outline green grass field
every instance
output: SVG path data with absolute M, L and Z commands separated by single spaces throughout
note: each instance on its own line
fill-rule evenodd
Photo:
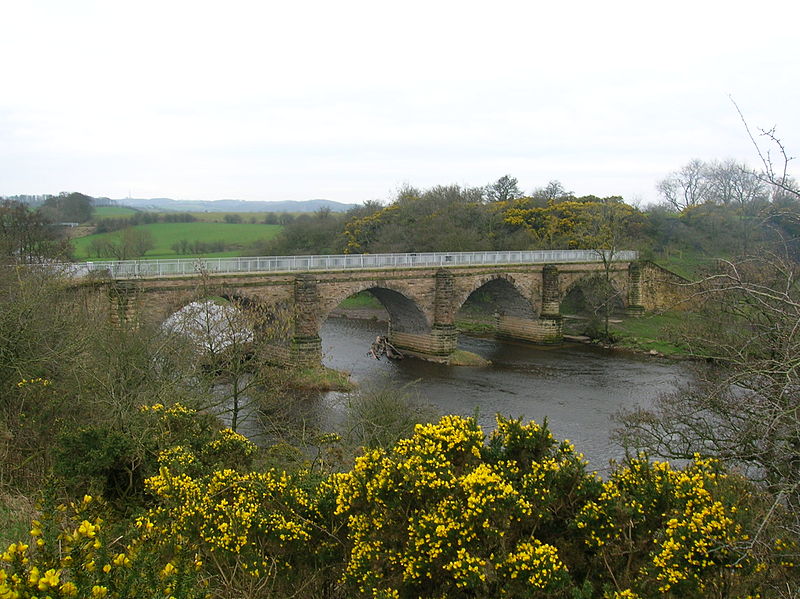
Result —
M 105 218 L 119 218 L 133 215 L 137 213 L 135 209 L 119 206 L 102 206 L 94 208 L 92 220 L 97 220 Z
M 692 313 L 675 311 L 658 314 L 647 314 L 641 317 L 633 318 L 623 318 L 622 322 L 611 323 L 610 328 L 613 335 L 618 339 L 617 345 L 646 351 L 653 350 L 669 355 L 685 355 L 687 351 L 672 339 L 672 330 L 677 326 L 700 317 Z
M 340 303 L 339 307 L 351 309 L 360 308 L 369 308 L 378 309 L 383 308 L 383 304 L 370 293 L 366 291 L 363 291 L 347 298 Z
M 656 258 L 653 262 L 677 274 L 690 280 L 695 280 L 703 276 L 704 271 L 709 268 L 714 266 L 716 259 L 728 257 L 726 256 L 713 257 L 703 253 L 687 250 L 685 251 L 675 252 L 667 256 Z
M 249 224 L 235 224 L 204 222 L 192 223 L 159 223 L 137 226 L 136 229 L 150 231 L 155 245 L 143 258 L 148 259 L 162 258 L 231 256 L 240 255 L 244 245 L 255 241 L 273 239 L 283 227 L 277 225 Z M 190 241 L 212 242 L 221 241 L 238 248 L 222 252 L 199 254 L 178 255 L 170 246 L 183 239 Z M 100 238 L 114 238 L 120 234 L 116 232 L 78 238 L 74 240 L 75 258 L 79 260 L 93 258 L 88 251 L 92 240 Z
M 255 218 L 256 223 L 262 223 L 265 216 L 265 212 L 195 212 L 190 212 L 199 222 L 220 223 L 225 223 L 225 216 L 230 215 L 238 215 L 241 219 L 243 224 L 251 224 L 252 219 Z

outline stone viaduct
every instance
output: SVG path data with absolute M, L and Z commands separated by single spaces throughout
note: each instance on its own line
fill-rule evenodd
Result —
M 491 301 L 499 337 L 543 344 L 560 342 L 562 338 L 561 302 L 576 285 L 603 272 L 603 264 L 595 261 L 552 264 L 488 264 L 459 266 L 405 266 L 340 270 L 335 268 L 304 272 L 263 272 L 192 275 L 130 276 L 94 280 L 93 284 L 107 293 L 110 318 L 117 322 L 161 322 L 190 302 L 214 296 L 235 300 L 241 305 L 260 306 L 263 319 L 275 319 L 275 314 L 283 314 L 285 322 L 277 339 L 271 338 L 268 345 L 276 360 L 311 365 L 321 363 L 320 327 L 341 301 L 361 291 L 368 291 L 383 304 L 390 316 L 387 334 L 391 343 L 408 354 L 427 360 L 446 362 L 457 347 L 458 333 L 454 323 L 456 313 L 472 294 L 479 292 Z M 635 315 L 671 304 L 675 276 L 650 263 L 631 260 L 610 263 L 609 279 L 628 312 Z

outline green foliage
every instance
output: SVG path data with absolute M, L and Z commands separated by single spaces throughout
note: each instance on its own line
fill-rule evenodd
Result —
M 69 244 L 60 234 L 57 228 L 53 227 L 51 222 L 38 211 L 30 211 L 26 205 L 11 201 L 1 201 L 0 206 L 0 263 L 18 263 L 33 264 L 52 261 L 62 261 L 68 259 L 70 252 Z
M 51 221 L 56 223 L 63 222 L 73 222 L 82 223 L 87 221 L 91 218 L 93 210 L 93 199 L 89 196 L 75 192 L 70 193 L 62 193 L 57 196 L 51 197 L 46 200 L 41 208 L 43 214 Z
M 488 210 L 483 206 L 483 190 L 478 188 L 462 188 L 456 185 L 437 186 L 423 192 L 410 188 L 401 190 L 395 202 L 384 208 L 350 220 L 345 227 L 342 237 L 342 245 L 344 253 L 412 252 L 417 251 L 462 251 L 490 249 L 490 244 L 486 235 L 489 228 Z
M 141 493 L 143 478 L 140 465 L 143 456 L 137 456 L 131 437 L 111 428 L 98 426 L 63 432 L 56 445 L 55 469 L 67 482 L 73 495 L 80 494 L 79 489 L 86 493 L 101 495 L 112 501 L 128 499 L 138 488 Z
M 310 214 L 302 214 L 289 221 L 278 235 L 258 240 L 251 244 L 251 253 L 257 255 L 332 254 L 339 253 L 338 237 L 342 228 L 345 216 L 341 214 L 323 210 Z
M 348 396 L 346 407 L 346 417 L 344 426 L 346 442 L 356 447 L 377 448 L 389 448 L 402 438 L 412 434 L 416 423 L 433 420 L 436 415 L 435 411 L 429 406 L 422 404 L 419 399 L 414 397 L 408 387 L 397 388 L 388 385 L 361 390 Z

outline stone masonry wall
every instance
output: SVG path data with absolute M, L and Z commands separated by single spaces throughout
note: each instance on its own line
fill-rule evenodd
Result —
M 670 310 L 691 310 L 695 303 L 692 298 L 692 290 L 690 281 L 649 261 L 641 262 L 641 304 L 647 312 Z

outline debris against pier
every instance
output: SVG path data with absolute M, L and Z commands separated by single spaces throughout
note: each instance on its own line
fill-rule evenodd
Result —
M 375 340 L 371 345 L 368 355 L 380 361 L 381 356 L 385 356 L 390 359 L 395 359 L 399 360 L 404 358 L 403 354 L 389 342 L 387 337 L 383 336 L 377 336 Z

